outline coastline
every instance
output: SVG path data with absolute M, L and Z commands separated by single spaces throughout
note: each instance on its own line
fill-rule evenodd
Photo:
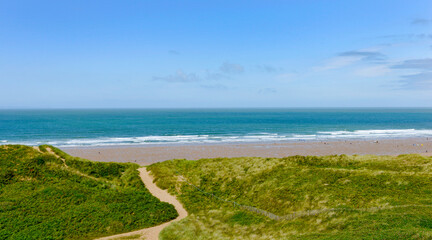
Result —
M 203 158 L 246 157 L 281 157 L 297 155 L 314 155 L 318 156 L 340 154 L 352 155 L 356 154 L 361 155 L 389 155 L 412 154 L 419 154 L 427 156 L 432 156 L 432 138 L 425 138 L 382 139 L 374 140 L 370 139 L 364 140 L 346 140 L 312 141 L 279 142 L 249 143 L 234 143 L 171 145 L 129 145 L 90 147 L 61 147 L 62 150 L 71 155 L 97 161 L 112 162 L 133 162 L 143 165 L 147 165 L 157 162 L 174 159 L 184 159 L 195 160 Z

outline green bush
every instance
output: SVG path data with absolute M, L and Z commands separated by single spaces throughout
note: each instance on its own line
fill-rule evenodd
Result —
M 172 205 L 160 201 L 149 193 L 143 184 L 137 171 L 138 165 L 134 164 L 112 163 L 97 163 L 72 157 L 51 146 L 43 147 L 42 153 L 30 147 L 15 145 L 0 146 L 0 239 L 87 239 L 131 231 L 152 226 L 174 219 L 178 214 Z M 68 167 L 64 165 L 62 160 L 53 155 L 48 153 L 48 147 L 69 162 Z

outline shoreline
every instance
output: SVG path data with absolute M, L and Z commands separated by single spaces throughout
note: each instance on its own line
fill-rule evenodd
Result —
M 167 144 L 163 145 L 128 145 L 69 147 L 61 147 L 59 148 L 71 155 L 96 161 L 111 162 L 133 162 L 142 165 L 148 165 L 157 162 L 174 159 L 182 159 L 197 160 L 203 158 L 246 157 L 283 157 L 297 155 L 314 155 L 318 156 L 339 154 L 354 155 L 389 155 L 412 154 L 419 154 L 427 156 L 432 156 L 432 138 L 425 138 L 382 139 L 348 140 L 308 141 L 280 142 L 242 143 L 222 143 L 212 144 L 206 143 L 202 144 L 172 145 Z

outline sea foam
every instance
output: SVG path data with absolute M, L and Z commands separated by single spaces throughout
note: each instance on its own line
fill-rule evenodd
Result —
M 61 147 L 102 146 L 130 145 L 173 144 L 203 144 L 226 143 L 248 143 L 298 141 L 321 141 L 325 140 L 368 139 L 402 138 L 423 137 L 432 137 L 432 130 L 400 129 L 376 129 L 374 130 L 336 131 L 319 131 L 314 134 L 287 134 L 265 133 L 238 135 L 184 135 L 162 136 L 119 137 L 112 137 L 81 139 L 71 139 L 39 141 L 32 141 L 10 142 L 3 140 L 0 141 L 1 143 L 35 145 L 48 144 Z

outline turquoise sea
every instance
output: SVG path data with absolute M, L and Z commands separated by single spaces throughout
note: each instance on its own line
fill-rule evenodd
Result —
M 418 108 L 402 109 L 392 108 L 316 109 L 308 108 L 306 109 L 127 109 L 123 110 L 111 109 L 39 110 L 0 110 L 0 144 L 26 144 L 30 145 L 49 144 L 62 147 L 73 146 L 99 146 L 122 145 L 220 143 L 232 142 L 270 142 L 293 141 L 311 141 L 345 139 L 376 139 L 389 138 L 432 137 L 432 108 Z

